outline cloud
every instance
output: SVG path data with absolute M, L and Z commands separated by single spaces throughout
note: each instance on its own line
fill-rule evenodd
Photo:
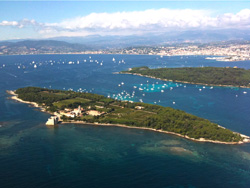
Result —
M 244 9 L 242 10 L 236 14 L 229 13 L 225 14 L 222 15 L 217 17 L 216 22 L 217 20 L 217 26 L 219 26 L 225 28 L 249 28 L 250 26 L 250 9 Z
M 113 30 L 132 29 L 139 29 L 141 30 L 160 27 L 161 28 L 186 28 L 199 27 L 203 19 L 207 17 L 208 12 L 203 10 L 194 10 L 188 9 L 180 10 L 160 9 L 156 10 L 152 9 L 151 10 L 128 12 L 104 13 L 93 13 L 83 17 L 79 17 L 72 19 L 66 20 L 59 23 L 51 24 L 49 26 L 55 26 L 66 29 L 71 30 L 77 30 L 81 29 L 92 30 L 98 30 L 100 29 L 109 31 Z
M 47 24 L 47 26 L 52 26 L 67 30 L 75 31 L 78 30 L 102 30 L 106 31 L 119 30 L 126 30 L 128 29 L 133 30 L 137 29 L 141 30 L 162 29 L 175 29 L 212 28 L 229 28 L 233 28 L 237 26 L 244 27 L 250 27 L 250 9 L 245 9 L 236 14 L 226 13 L 228 14 L 219 15 L 215 17 L 210 16 L 211 12 L 204 10 L 199 10 L 183 9 L 179 10 L 163 9 L 151 9 L 151 10 L 128 12 L 104 13 L 93 13 L 83 17 L 79 17 L 72 19 L 66 20 L 59 23 Z
M 1 23 L 0 21 L 0 26 L 17 26 L 18 24 L 18 22 L 16 21 L 2 21 Z
M 24 19 L 20 21 L 4 21 L 0 22 L 0 26 L 14 26 L 20 28 L 22 28 L 26 26 L 32 26 L 36 27 L 39 26 L 43 26 L 44 24 L 36 22 L 36 21 L 32 19 L 33 20 Z
M 232 28 L 243 29 L 250 28 L 250 9 L 244 9 L 235 14 L 229 13 L 213 16 L 211 11 L 205 10 L 179 9 L 169 9 L 164 8 L 160 9 L 151 9 L 143 11 L 122 12 L 108 13 L 92 13 L 86 16 L 78 17 L 61 21 L 57 23 L 39 23 L 34 20 L 29 20 L 25 19 L 20 21 L 4 21 L 0 22 L 0 26 L 12 26 L 20 28 L 28 26 L 33 26 L 41 35 L 46 36 L 84 36 L 92 34 L 110 35 L 125 35 L 151 32 L 161 32 L 179 30 L 187 30 L 194 29 L 198 30 L 203 29 L 225 29 Z

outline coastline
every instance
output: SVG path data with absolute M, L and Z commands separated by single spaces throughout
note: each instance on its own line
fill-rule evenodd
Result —
M 154 128 L 140 127 L 131 126 L 120 124 L 109 124 L 94 122 L 96 123 L 90 123 L 83 121 L 76 121 L 73 120 L 65 122 L 61 121 L 60 124 L 85 124 L 89 125 L 108 126 L 114 126 L 119 127 L 136 129 L 147 130 L 163 133 L 168 134 L 175 135 L 184 138 L 194 141 L 199 142 L 204 142 L 220 144 L 235 145 L 247 143 L 250 143 L 250 137 L 239 133 L 237 134 L 240 134 L 242 138 L 243 136 L 243 141 L 235 142 L 225 142 L 213 140 L 209 140 L 204 138 L 201 138 L 197 139 L 189 137 L 185 135 L 182 135 L 178 133 L 168 131 L 153 129 Z M 23 103 L 29 104 L 35 107 L 40 109 L 43 112 L 56 116 L 60 119 L 60 118 L 56 112 L 54 113 L 47 112 L 46 109 L 38 105 L 37 103 L 33 102 L 25 101 L 19 98 L 18 97 L 18 96 L 14 91 L 8 90 L 6 92 L 11 95 L 10 99 Z
M 156 56 L 160 56 L 162 55 L 160 54 L 142 54 L 136 53 L 132 54 L 126 53 L 113 53 L 109 52 L 105 53 L 92 52 L 94 53 L 86 52 L 73 52 L 65 53 L 67 52 L 59 53 L 54 53 L 50 52 L 52 53 L 35 53 L 18 54 L 0 54 L 0 56 L 7 56 L 30 55 L 141 55 Z M 227 62 L 244 61 L 249 61 L 250 59 L 226 59 L 231 56 L 229 56 L 221 54 L 222 55 L 206 54 L 171 54 L 172 55 L 168 54 L 164 55 L 161 56 L 164 56 L 168 57 L 183 56 L 215 56 L 224 57 L 221 59 L 216 58 L 214 59 L 206 59 L 209 60 L 214 60 L 220 62 Z M 232 56 L 234 56 L 233 54 Z
M 116 74 L 129 74 L 138 76 L 151 78 L 160 80 L 165 81 L 175 82 L 180 83 L 188 84 L 197 85 L 215 86 L 220 87 L 228 87 L 243 88 L 250 88 L 250 87 L 245 86 L 241 86 L 225 85 L 221 85 L 211 84 L 199 83 L 191 82 L 183 81 L 175 80 L 175 81 L 168 79 L 164 79 L 156 77 L 145 75 L 140 74 L 136 73 L 122 72 L 124 73 L 118 72 L 120 73 L 113 73 Z
M 49 114 L 54 115 L 54 114 L 47 111 L 46 110 L 44 107 L 40 106 L 39 105 L 38 103 L 27 101 L 21 100 L 23 99 L 18 98 L 18 95 L 13 91 L 9 90 L 5 91 L 10 95 L 11 95 L 13 96 L 9 97 L 10 99 L 23 103 L 32 105 L 34 107 L 38 108 L 43 112 L 45 112 Z
M 250 137 L 246 136 L 247 135 L 240 134 L 242 137 L 246 139 L 245 141 L 233 142 L 225 142 L 219 141 L 209 140 L 202 138 L 197 139 L 193 138 L 177 133 L 162 130 L 152 129 L 154 128 L 140 127 L 131 126 L 120 124 L 109 124 L 94 122 L 96 123 L 90 123 L 82 121 L 71 121 L 67 122 L 61 122 L 61 124 L 82 124 L 91 125 L 104 126 L 108 126 L 119 127 L 135 129 L 148 130 L 152 131 L 157 132 L 174 135 L 194 141 L 199 142 L 204 142 L 220 144 L 235 145 L 247 143 L 250 143 Z

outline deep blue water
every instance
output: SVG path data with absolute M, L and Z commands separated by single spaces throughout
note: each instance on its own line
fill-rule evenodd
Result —
M 155 56 L 115 55 L 30 55 L 28 56 L 0 56 L 0 183 L 1 187 L 97 187 L 120 188 L 127 187 L 219 187 L 250 187 L 250 144 L 239 145 L 235 146 L 206 143 L 198 143 L 170 135 L 143 130 L 85 125 L 65 124 L 55 128 L 46 127 L 45 123 L 49 115 L 25 104 L 18 103 L 9 99 L 5 91 L 27 86 L 37 86 L 56 89 L 66 89 L 81 90 L 104 95 L 123 100 L 142 101 L 148 103 L 157 104 L 183 110 L 198 116 L 206 118 L 234 131 L 250 135 L 250 89 L 246 89 L 215 87 L 211 88 L 200 85 L 173 83 L 130 75 L 112 74 L 132 67 L 145 65 L 152 68 L 163 67 L 188 67 L 215 66 L 219 67 L 234 66 L 250 69 L 250 61 L 236 62 L 218 62 L 211 60 L 206 60 L 204 56 L 163 57 Z M 111 61 L 115 58 L 116 62 Z

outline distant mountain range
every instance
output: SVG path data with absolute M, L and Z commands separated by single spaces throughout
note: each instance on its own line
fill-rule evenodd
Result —
M 244 31 L 240 30 L 206 30 L 202 31 L 184 31 L 166 32 L 159 34 L 134 35 L 126 36 L 106 36 L 94 35 L 83 37 L 58 37 L 52 38 L 45 40 L 14 40 L 4 41 L 0 42 L 0 54 L 30 54 L 53 53 L 76 53 L 91 50 L 98 50 L 102 49 L 105 50 L 121 48 L 144 46 L 148 46 L 171 45 L 185 43 L 194 43 L 198 44 L 215 42 L 224 41 L 250 41 L 250 32 L 245 30 Z
M 72 52 L 73 53 L 80 52 L 88 50 L 92 50 L 92 48 L 82 44 L 68 43 L 69 42 L 50 40 L 24 40 L 26 41 L 10 42 L 8 41 L 0 42 L 0 54 L 10 54 L 8 55 L 15 54 L 34 54 L 55 53 L 68 53 Z
M 173 31 L 166 32 L 159 34 L 133 35 L 127 36 L 106 36 L 94 35 L 83 37 L 60 37 L 50 38 L 53 40 L 64 41 L 72 43 L 78 43 L 87 45 L 91 45 L 94 48 L 98 49 L 121 48 L 129 47 L 134 46 L 144 46 L 161 45 L 168 44 L 187 43 L 185 42 L 194 43 L 206 43 L 222 41 L 243 40 L 250 40 L 250 31 L 242 30 L 234 30 L 211 30 L 177 31 L 173 32 Z

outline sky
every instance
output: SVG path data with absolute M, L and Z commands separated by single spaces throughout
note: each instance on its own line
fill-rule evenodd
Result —
M 214 0 L 206 1 L 169 1 L 165 0 L 159 1 L 101 1 L 12 1 L 6 1 L 0 0 L 0 40 L 21 39 L 41 39 L 64 36 L 69 37 L 95 35 L 141 35 L 149 33 L 168 32 L 179 30 L 183 31 L 194 30 L 214 30 L 233 29 L 250 30 L 250 1 L 246 0 L 240 1 L 218 1 Z

